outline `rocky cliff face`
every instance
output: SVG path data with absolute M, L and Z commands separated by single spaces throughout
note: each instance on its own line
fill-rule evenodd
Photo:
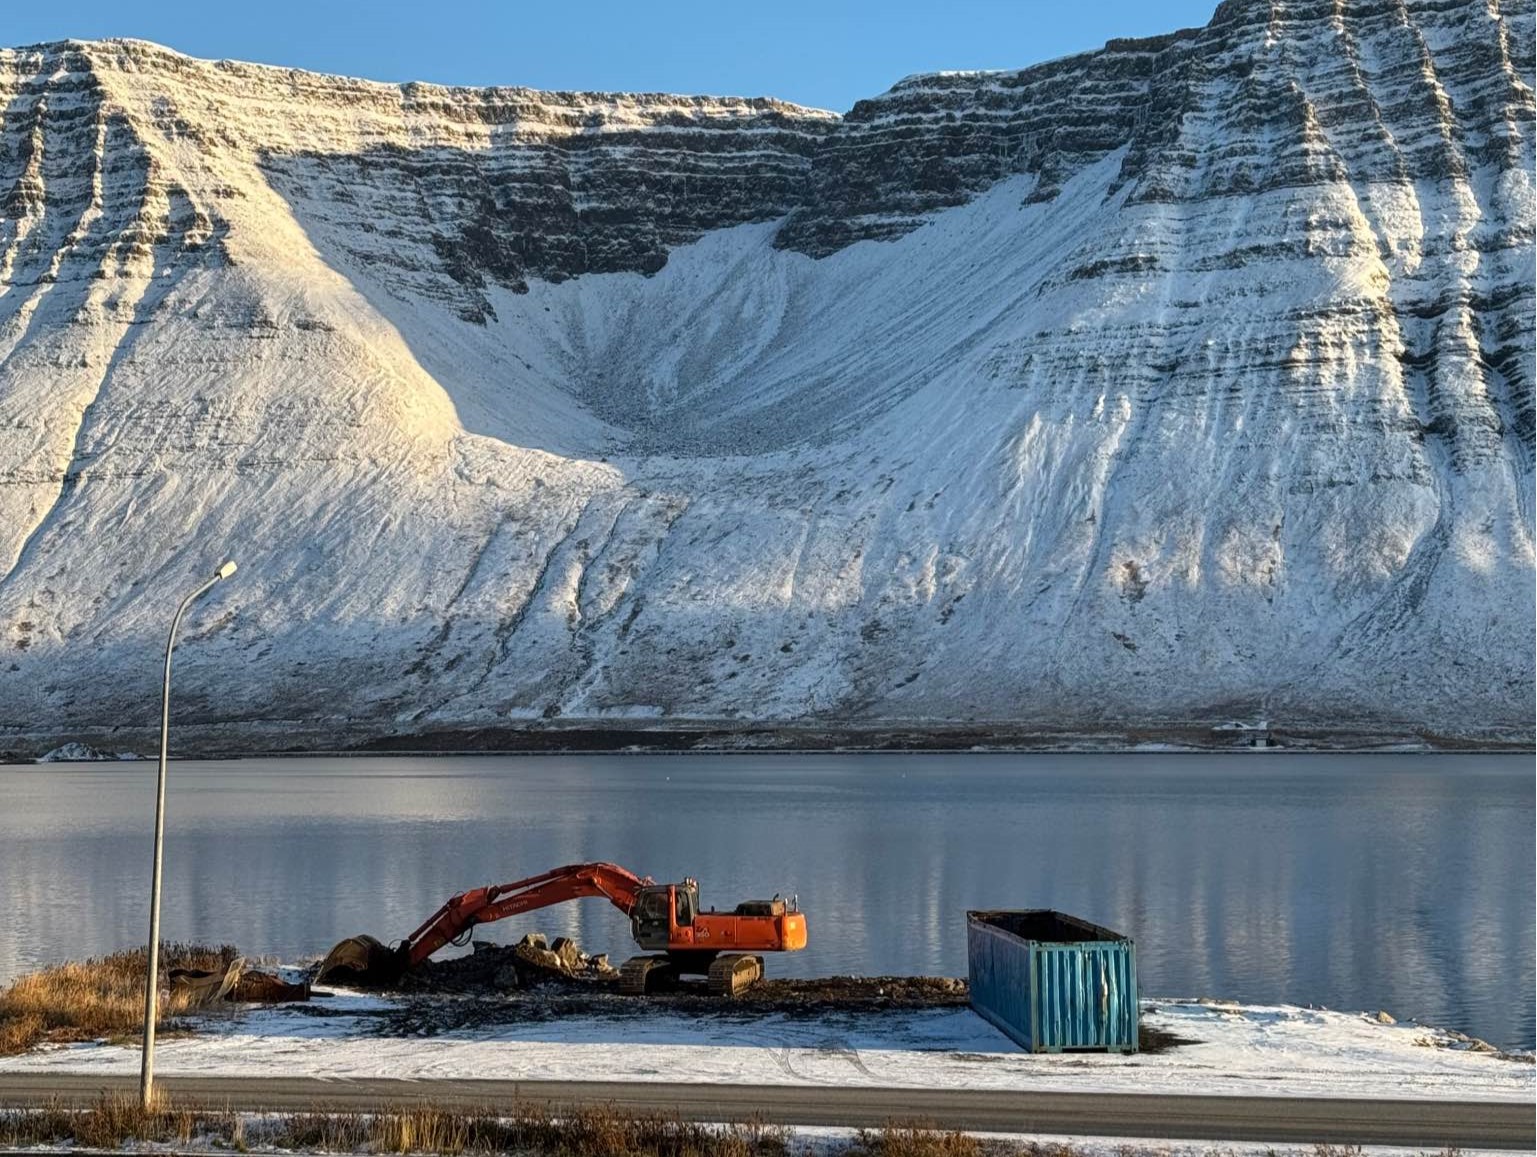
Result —
M 1015 173 L 1036 176 L 1032 199 L 1050 200 L 1074 173 L 1114 153 L 1120 162 L 1111 188 L 1128 185 L 1130 203 L 1196 204 L 1211 199 L 1349 181 L 1362 184 L 1458 179 L 1480 166 L 1519 167 L 1528 136 L 1533 61 L 1529 14 L 1523 5 L 1417 3 L 1395 0 L 1226 0 L 1208 26 L 1153 39 L 1113 41 L 1103 49 L 1013 73 L 951 73 L 910 77 L 880 97 L 858 103 L 817 153 L 808 195 L 780 235 L 779 244 L 821 256 L 858 239 L 895 236 Z
M 0 743 L 19 747 L 151 721 L 167 600 L 224 552 L 243 570 L 191 626 L 186 719 L 256 746 L 295 728 L 342 738 L 576 718 L 1095 727 L 1193 721 L 1249 710 L 1325 725 L 1530 734 L 1533 672 L 1533 5 L 1482 0 L 1230 0 L 1207 26 L 1012 72 L 913 76 L 841 117 L 771 101 L 389 85 L 183 57 L 143 42 L 68 43 L 0 53 Z

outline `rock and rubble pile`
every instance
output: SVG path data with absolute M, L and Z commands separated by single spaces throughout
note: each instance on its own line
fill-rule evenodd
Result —
M 442 960 L 430 960 L 404 974 L 398 985 L 401 991 L 413 993 L 507 993 L 548 985 L 605 986 L 617 983 L 618 973 L 605 954 L 587 954 L 569 937 L 557 937 L 552 941 L 535 931 L 509 947 L 478 940 L 469 955 Z
M 573 940 L 564 936 L 550 940 L 535 931 L 510 946 L 476 941 L 470 954 L 442 960 L 430 960 L 406 973 L 397 986 L 401 992 L 420 996 L 437 993 L 506 998 L 530 995 L 543 1006 L 569 997 L 576 1007 L 588 1008 L 587 998 L 617 994 L 618 973 L 606 954 L 588 954 Z M 756 1011 L 788 1011 L 835 1008 L 872 1010 L 966 1005 L 969 998 L 965 979 L 916 976 L 833 976 L 817 978 L 765 978 L 749 988 L 728 1004 L 750 1006 Z M 619 1008 L 654 1004 L 723 1006 L 720 998 L 708 995 L 703 979 L 683 983 L 677 991 L 638 999 L 626 996 L 618 1001 Z

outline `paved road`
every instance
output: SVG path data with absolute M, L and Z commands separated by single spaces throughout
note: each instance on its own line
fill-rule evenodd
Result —
M 1537 1149 L 1533 1105 L 1503 1102 L 1443 1102 L 1264 1097 L 1189 1096 L 821 1086 L 767 1086 L 618 1082 L 196 1077 L 166 1077 L 156 1084 L 173 1097 L 242 1110 L 333 1109 L 367 1110 L 420 1101 L 478 1107 L 524 1103 L 563 1107 L 602 1105 L 668 1112 L 693 1120 L 730 1121 L 753 1117 L 784 1125 L 874 1127 L 898 1120 L 963 1130 L 1286 1143 L 1378 1144 L 1437 1147 Z M 106 1089 L 137 1092 L 136 1077 L 0 1073 L 0 1106 L 33 1105 L 51 1097 L 88 1102 Z

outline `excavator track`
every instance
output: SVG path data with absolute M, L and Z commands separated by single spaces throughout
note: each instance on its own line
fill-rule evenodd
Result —
M 764 963 L 762 957 L 754 954 L 728 953 L 719 956 L 711 963 L 708 974 L 708 982 L 711 995 L 726 999 L 734 998 L 760 980 L 764 974 Z
M 677 974 L 673 964 L 666 955 L 645 955 L 632 958 L 623 965 L 620 972 L 619 991 L 626 995 L 642 995 L 668 990 L 675 987 Z

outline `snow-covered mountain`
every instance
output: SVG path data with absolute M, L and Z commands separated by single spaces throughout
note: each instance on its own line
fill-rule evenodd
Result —
M 1534 24 L 1532 0 L 1227 0 L 1207 26 L 1010 72 L 916 75 L 841 117 L 770 100 L 397 86 L 183 56 L 144 42 L 62 43 L 0 52 L 0 746 L 23 751 L 154 722 L 163 631 L 178 596 L 228 554 L 242 569 L 189 617 L 178 659 L 178 715 L 190 743 L 255 746 L 585 722 L 1126 730 L 1260 712 L 1298 724 L 1470 736 L 1532 732 L 1534 622 Z

